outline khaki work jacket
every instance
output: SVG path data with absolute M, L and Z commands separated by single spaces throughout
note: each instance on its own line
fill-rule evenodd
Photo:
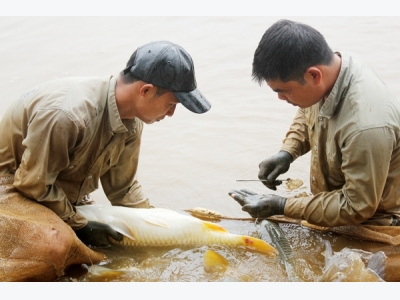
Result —
M 299 109 L 280 149 L 290 153 L 295 159 L 311 150 L 310 181 L 312 197 L 289 198 L 285 208 L 285 216 L 304 219 L 310 223 L 323 226 L 335 226 L 366 223 L 384 225 L 390 225 L 394 216 L 400 217 L 400 103 L 388 90 L 385 83 L 381 81 L 370 67 L 348 53 L 336 53 L 342 57 L 341 71 L 328 98 L 308 108 Z
M 87 220 L 76 211 L 74 206 L 81 204 L 87 195 L 97 189 L 100 180 L 104 191 L 112 205 L 148 207 L 148 201 L 135 177 L 137 171 L 140 145 L 143 123 L 139 119 L 121 120 L 117 108 L 115 97 L 116 78 L 110 76 L 105 77 L 71 78 L 58 79 L 39 85 L 26 93 L 6 111 L 0 123 L 1 136 L 0 141 L 0 174 L 15 174 L 14 185 L 20 193 L 41 203 L 51 209 L 75 230 L 87 225 Z

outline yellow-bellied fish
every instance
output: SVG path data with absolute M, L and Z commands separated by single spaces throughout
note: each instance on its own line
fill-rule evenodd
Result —
M 279 253 L 276 249 L 263 240 L 253 237 L 229 233 L 226 229 L 219 225 L 211 222 L 201 220 L 191 216 L 182 214 L 172 210 L 163 208 L 151 208 L 147 209 L 139 208 L 130 208 L 118 206 L 102 205 L 92 205 L 76 206 L 77 210 L 88 220 L 101 222 L 109 225 L 115 230 L 124 235 L 122 242 L 112 241 L 113 243 L 125 246 L 162 246 L 166 247 L 175 246 L 189 246 L 218 245 L 236 247 L 241 247 L 271 256 L 275 256 Z

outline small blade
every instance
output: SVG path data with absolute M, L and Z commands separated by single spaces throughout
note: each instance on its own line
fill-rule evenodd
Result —
M 256 179 L 258 180 L 246 179 L 240 179 L 235 181 L 268 181 L 266 180 L 262 180 Z M 287 179 L 276 179 L 276 181 L 288 181 L 291 179 L 289 178 Z

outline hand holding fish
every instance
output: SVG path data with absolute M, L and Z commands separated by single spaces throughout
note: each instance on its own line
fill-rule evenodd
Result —
M 291 154 L 285 151 L 281 151 L 276 154 L 262 161 L 259 165 L 259 172 L 258 177 L 266 187 L 273 190 L 278 189 L 275 187 L 283 182 L 279 180 L 276 180 L 278 176 L 287 172 L 293 160 L 293 158 Z
M 254 218 L 267 218 L 271 216 L 284 214 L 284 209 L 286 202 L 287 198 L 275 195 L 260 195 L 246 189 L 239 190 L 231 190 L 228 194 L 242 206 L 242 210 L 247 212 Z
M 79 239 L 84 243 L 89 246 L 99 248 L 107 248 L 111 246 L 108 237 L 109 236 L 115 240 L 122 241 L 123 237 L 120 233 L 111 228 L 109 225 L 101 223 L 94 221 L 88 221 L 88 224 L 84 227 L 80 229 L 75 231 Z
M 272 257 L 276 256 L 278 253 L 276 249 L 264 241 L 254 237 L 230 233 L 224 228 L 216 223 L 204 221 L 194 217 L 179 213 L 170 209 L 160 208 L 145 209 L 106 205 L 92 204 L 94 205 L 86 205 L 76 206 L 77 211 L 83 215 L 90 222 L 102 223 L 123 235 L 122 239 L 115 238 L 107 229 L 107 233 L 111 238 L 110 243 L 127 247 L 168 247 L 216 245 L 236 247 L 243 247 L 249 250 L 265 254 Z

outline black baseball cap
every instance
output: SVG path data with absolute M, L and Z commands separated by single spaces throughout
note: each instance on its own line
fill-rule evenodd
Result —
M 180 46 L 168 41 L 154 41 L 137 48 L 135 60 L 132 65 L 128 65 L 124 70 L 124 74 L 130 72 L 134 77 L 158 87 L 170 90 L 181 104 L 191 111 L 199 114 L 207 112 L 211 108 L 211 104 L 207 100 L 200 92 L 197 88 L 195 77 L 194 65 L 191 56 Z

